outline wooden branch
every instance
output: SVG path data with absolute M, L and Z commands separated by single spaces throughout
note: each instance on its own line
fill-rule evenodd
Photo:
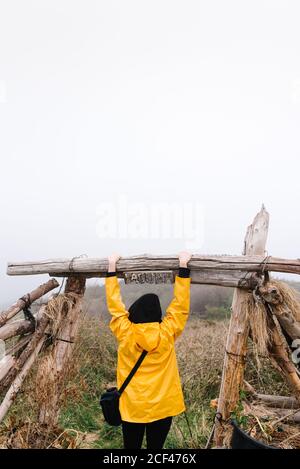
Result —
M 267 406 L 283 408 L 299 408 L 299 403 L 296 398 L 292 397 L 284 396 L 269 395 L 265 394 L 257 393 L 254 387 L 248 382 L 244 379 L 244 390 L 251 394 L 251 395 L 255 400 L 263 402 Z M 276 368 L 280 370 L 280 369 L 276 363 Z
M 218 271 L 227 271 L 258 272 L 262 270 L 262 265 L 265 271 L 273 271 L 300 274 L 300 259 L 295 259 L 291 260 L 272 257 L 266 257 L 264 252 L 254 256 L 252 247 L 251 255 L 237 256 L 222 255 L 216 256 L 194 254 L 189 264 L 192 271 L 201 271 L 204 269 Z M 92 276 L 96 277 L 105 276 L 108 266 L 107 259 L 87 258 L 74 258 L 74 260 L 70 259 L 54 259 L 32 262 L 8 262 L 7 275 L 24 275 L 49 274 L 54 276 L 78 273 L 84 273 L 86 277 Z M 124 272 L 137 271 L 178 270 L 178 256 L 174 255 L 168 256 L 159 256 L 144 254 L 144 255 L 129 257 L 124 257 L 119 260 L 117 264 L 117 271 L 121 276 Z M 261 219 L 257 219 L 258 224 Z
M 5 378 L 1 383 L 0 387 L 0 391 L 9 386 L 11 382 L 15 379 L 20 369 L 22 368 L 32 352 L 36 349 L 37 345 L 40 341 L 41 338 L 43 338 L 43 342 L 46 338 L 45 332 L 49 322 L 49 318 L 46 314 L 46 307 L 44 304 L 41 308 L 40 317 L 41 317 L 38 325 L 30 341 L 17 360 L 15 366 L 9 372 Z
M 291 409 L 295 409 L 299 408 L 299 403 L 295 397 L 281 396 L 270 395 L 260 394 L 258 393 L 253 396 L 256 400 L 261 402 L 266 405 L 271 407 Z
M 229 420 L 230 415 L 236 407 L 239 400 L 239 394 L 243 383 L 245 362 L 247 350 L 247 342 L 250 328 L 246 305 L 248 300 L 248 293 L 240 289 L 235 289 L 233 298 L 231 319 L 228 333 L 221 385 L 218 403 L 218 415 L 225 421 Z M 248 228 L 245 240 L 244 252 L 247 256 L 249 253 L 263 256 L 264 254 L 269 222 L 269 215 L 263 207 L 260 212 L 256 215 L 252 225 Z M 218 420 L 216 420 L 215 431 L 215 440 L 217 447 L 222 446 L 224 435 L 223 427 Z
M 0 406 L 0 423 L 3 420 L 11 405 L 15 399 L 18 392 L 26 376 L 30 370 L 38 354 L 41 349 L 45 339 L 43 336 L 37 343 L 35 348 L 29 356 L 20 372 L 15 378 L 13 382 L 9 388 Z
M 34 316 L 36 320 L 36 324 L 30 321 L 25 319 L 21 320 L 17 320 L 8 323 L 1 327 L 0 328 L 0 340 L 6 340 L 12 337 L 29 333 L 34 331 L 37 326 L 38 326 L 41 315 L 43 311 L 41 307 L 37 314 Z
M 270 411 L 274 412 L 279 418 L 285 417 L 284 420 L 285 422 L 294 423 L 300 423 L 300 411 L 291 413 L 291 409 L 284 409 L 274 408 L 270 408 Z
M 28 299 L 29 299 L 31 303 L 42 297 L 44 295 L 60 285 L 59 284 L 56 279 L 51 279 L 28 294 L 23 296 Z M 23 299 L 19 299 L 19 300 L 6 310 L 0 313 L 0 327 L 22 310 L 25 306 L 25 302 Z
M 19 320 L 11 322 L 5 325 L 0 328 L 0 340 L 6 340 L 12 337 L 25 334 L 34 331 L 35 327 L 34 323 L 30 321 L 26 320 Z

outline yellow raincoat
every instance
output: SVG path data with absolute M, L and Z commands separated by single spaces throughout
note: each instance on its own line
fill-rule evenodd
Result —
M 174 290 L 174 297 L 167 309 L 166 314 L 162 322 L 143 323 L 135 324 L 128 319 L 129 314 L 121 298 L 119 283 L 116 276 L 106 277 L 106 295 L 108 308 L 113 317 L 110 323 L 110 327 L 118 341 L 117 387 L 120 387 L 130 372 L 143 350 L 149 351 L 140 367 L 123 393 L 120 398 L 120 411 L 122 419 L 128 422 L 147 423 L 179 414 L 185 410 L 174 345 L 175 339 L 181 334 L 187 321 L 190 307 L 190 278 L 183 278 L 176 275 Z

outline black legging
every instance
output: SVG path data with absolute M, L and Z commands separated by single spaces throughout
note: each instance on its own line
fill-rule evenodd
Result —
M 147 449 L 162 449 L 167 436 L 171 426 L 172 421 L 172 417 L 168 417 L 163 419 L 154 421 L 149 423 L 142 423 L 122 422 L 122 427 L 124 446 L 125 449 L 137 449 L 141 448 L 145 431 L 146 429 L 146 435 Z

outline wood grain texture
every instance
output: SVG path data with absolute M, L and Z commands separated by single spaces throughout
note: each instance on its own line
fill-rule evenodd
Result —
M 27 320 L 19 320 L 12 322 L 5 325 L 0 328 L 0 340 L 6 340 L 10 338 L 18 335 L 22 335 L 34 331 L 35 327 L 34 323 L 31 322 Z
M 300 259 L 283 259 L 270 256 L 266 257 L 264 252 L 258 255 L 233 256 L 225 255 L 217 255 L 213 256 L 207 255 L 194 254 L 188 265 L 192 272 L 205 270 L 223 271 L 236 270 L 244 272 L 258 272 L 262 270 L 278 272 L 293 273 L 300 274 Z M 108 268 L 107 259 L 99 258 L 75 258 L 74 260 L 70 259 L 52 259 L 39 261 L 21 262 L 8 262 L 7 275 L 25 275 L 46 274 L 55 275 L 64 274 L 83 273 L 89 276 L 101 276 L 105 275 Z M 120 259 L 117 264 L 117 270 L 120 274 L 130 271 L 139 271 L 178 270 L 178 256 L 174 255 L 170 256 L 158 256 L 147 254 L 138 256 L 126 257 Z

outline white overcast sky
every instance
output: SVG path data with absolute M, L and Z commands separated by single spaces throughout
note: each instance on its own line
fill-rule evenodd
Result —
M 182 240 L 124 239 L 99 239 L 99 206 L 112 200 L 116 206 L 120 196 L 127 198 L 130 205 L 139 200 L 146 209 L 152 203 L 198 203 L 204 211 L 203 234 L 197 250 L 206 253 L 240 253 L 246 228 L 264 201 L 271 216 L 268 252 L 281 257 L 299 257 L 300 224 L 299 219 L 300 30 L 299 25 L 300 5 L 299 1 L 145 0 L 35 0 L 0 0 L 0 151 L 1 161 L 0 184 L 0 268 L 1 304 L 15 299 L 38 284 L 41 278 L 6 277 L 6 261 L 40 259 L 52 257 L 71 257 L 82 254 L 102 257 L 115 250 L 127 254 L 176 252 L 184 246 Z

